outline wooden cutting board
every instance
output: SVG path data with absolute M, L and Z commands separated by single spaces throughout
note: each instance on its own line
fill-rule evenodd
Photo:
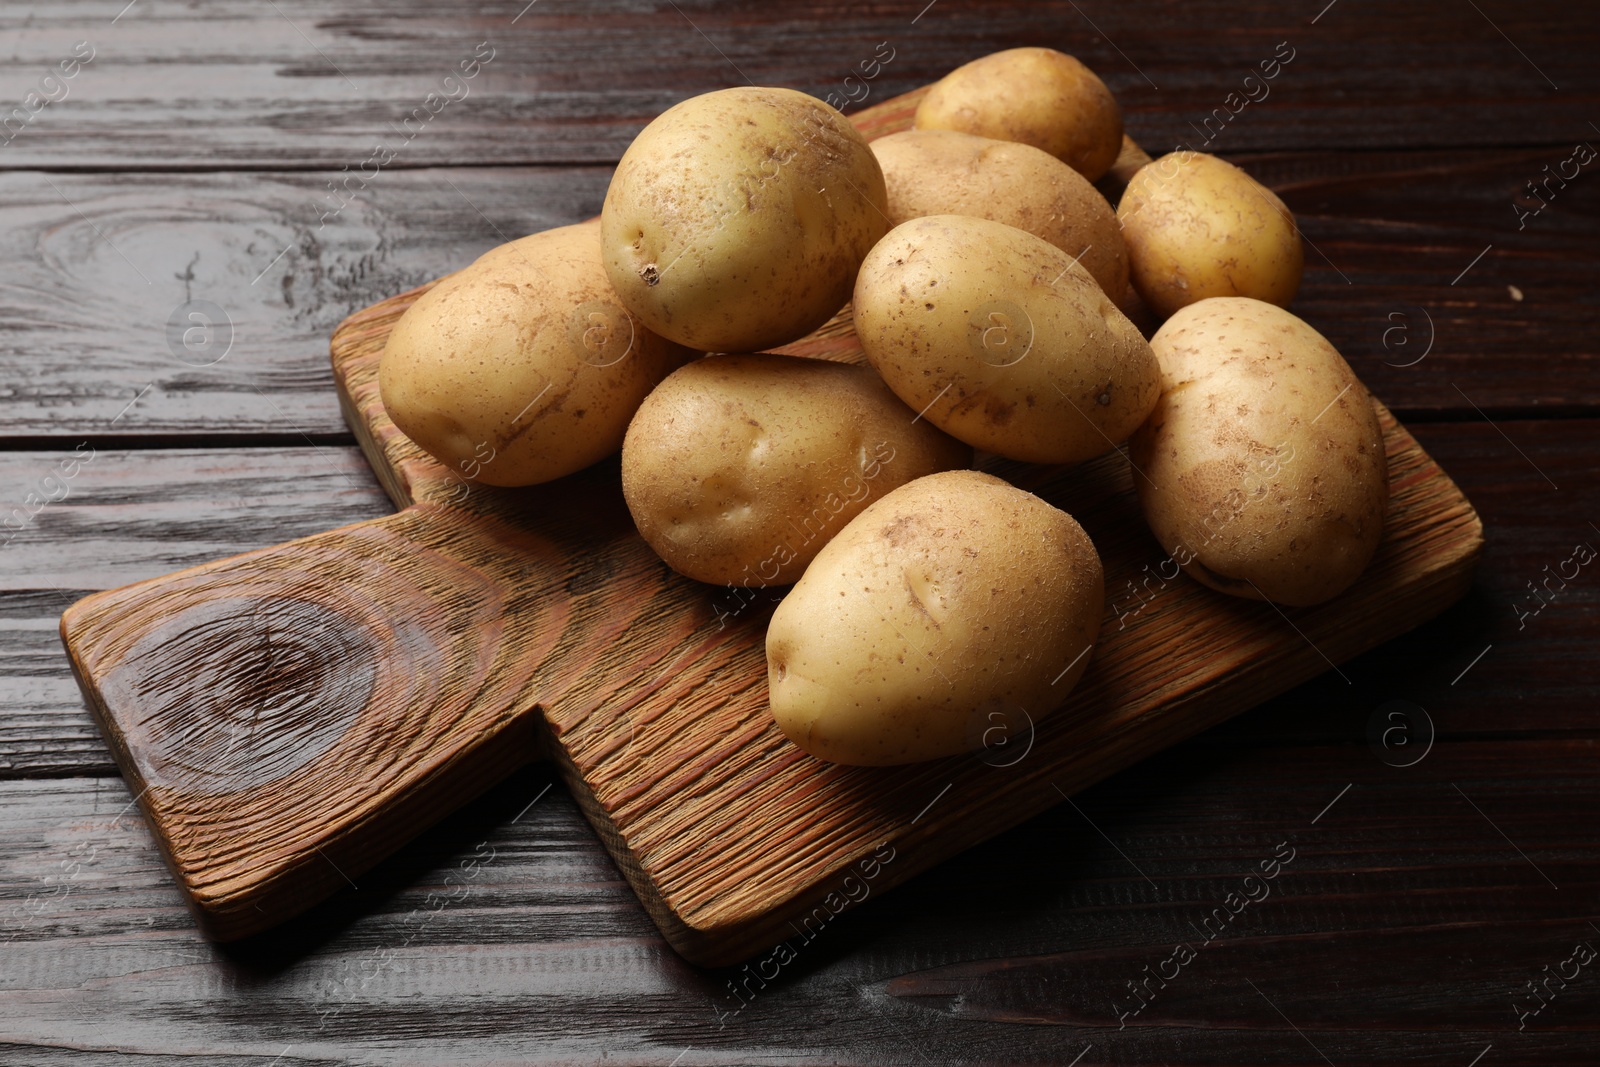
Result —
M 1467 591 L 1483 532 L 1472 505 L 1381 406 L 1392 486 L 1384 542 L 1354 589 L 1317 608 L 1288 609 L 1230 598 L 1176 576 L 1142 523 L 1125 458 L 1117 452 L 1072 470 L 990 461 L 986 468 L 1074 514 L 1096 542 L 1106 566 L 1108 613 L 1088 671 L 1063 708 L 1037 725 L 996 722 L 972 756 L 896 768 L 846 768 L 812 759 L 783 738 L 768 715 L 763 629 L 778 594 L 741 595 L 678 577 L 637 536 L 623 503 L 615 459 L 548 486 L 506 491 L 463 482 L 402 436 L 382 410 L 375 374 L 387 332 L 425 286 L 351 316 L 332 337 L 333 371 L 345 413 L 398 513 L 83 599 L 62 615 L 62 635 L 92 710 L 203 930 L 223 941 L 261 932 L 340 890 L 415 835 L 528 761 L 550 757 L 672 947 L 697 964 L 730 964 L 787 939 L 798 946 L 840 912 L 1030 817 L 1119 769 L 1307 680 L 1435 615 Z M 847 312 L 786 351 L 823 358 L 860 360 Z M 919 93 L 891 100 L 855 117 L 869 137 L 907 127 Z M 1117 171 L 1123 179 L 1144 157 L 1130 141 Z

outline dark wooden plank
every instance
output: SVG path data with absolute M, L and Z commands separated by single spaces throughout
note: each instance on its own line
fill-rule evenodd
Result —
M 1307 279 L 1292 309 L 1327 335 L 1374 393 L 1409 413 L 1449 412 L 1476 418 L 1473 405 L 1498 414 L 1596 413 L 1598 395 L 1569 381 L 1600 382 L 1600 346 L 1591 325 L 1600 311 L 1593 279 L 1600 264 L 1600 193 L 1599 160 L 1535 214 L 1525 184 L 1557 170 L 1573 155 L 1567 147 L 1498 152 L 1393 152 L 1329 155 L 1281 154 L 1241 158 L 1239 163 L 1283 196 L 1312 246 L 1306 249 Z
M 319 232 L 316 212 L 327 175 L 316 173 L 138 175 L 124 176 L 1 174 L 0 253 L 12 283 L 0 292 L 0 354 L 8 388 L 0 391 L 0 436 L 276 434 L 345 434 L 328 364 L 328 335 L 344 315 L 462 265 L 506 237 L 584 218 L 598 211 L 608 174 L 601 168 L 412 170 L 387 174 Z M 1373 391 L 1404 418 L 1414 412 L 1576 413 L 1600 411 L 1593 277 L 1600 264 L 1600 182 L 1576 181 L 1520 232 L 1511 197 L 1560 152 L 1540 149 L 1512 152 L 1354 153 L 1243 157 L 1241 163 L 1284 192 L 1315 248 L 1296 310 L 1338 345 Z M 218 362 L 224 333 L 192 353 L 168 337 L 167 323 L 189 296 L 218 305 L 232 325 L 232 346 Z M 1454 287 L 1450 283 L 1491 243 L 1495 246 Z
M 1444 743 L 1410 769 L 1380 766 L 1369 752 L 1352 747 L 1279 753 L 1213 752 L 1214 768 L 1192 753 L 1171 752 L 1080 798 L 1077 832 L 1050 842 L 1065 851 L 1079 846 L 1150 879 L 1098 887 L 1114 916 L 1096 915 L 1074 930 L 1039 931 L 1031 945 L 1005 936 L 1037 914 L 1059 915 L 1059 896 L 1075 894 L 1075 884 L 1030 893 L 973 935 L 975 951 L 933 951 L 945 960 L 890 979 L 884 989 L 934 1017 L 1055 1024 L 1063 1042 L 1094 1043 L 1107 1061 L 1142 1062 L 1468 1063 L 1491 1042 L 1501 1063 L 1579 1063 L 1592 1056 L 1598 987 L 1575 981 L 1521 1032 L 1514 1005 L 1537 1006 L 1523 984 L 1558 966 L 1581 940 L 1599 943 L 1586 904 L 1600 870 L 1577 827 L 1595 817 L 1600 799 L 1588 740 L 1572 742 Z M 1180 943 L 1196 955 L 1164 989 L 1152 982 L 1150 1005 L 1142 1011 L 1126 984 L 1158 971 Z M 1181 843 L 1206 832 L 1217 856 L 1199 860 Z M 1293 854 L 1270 881 L 1259 864 Z M 1261 897 L 1258 903 L 1226 905 L 1229 893 Z M 1219 796 L 1222 780 L 1237 783 L 1239 800 Z M 965 939 L 953 909 L 948 917 L 955 942 Z M 1013 885 L 1030 885 L 1032 872 L 1017 871 Z M 910 892 L 932 893 L 929 878 Z M 1150 792 L 1132 794 L 1134 777 Z M 1574 828 L 1564 843 L 1556 825 Z
M 0 592 L 0 777 L 64 774 L 115 774 L 114 762 L 85 705 L 84 698 L 65 661 L 59 633 L 59 615 L 82 594 L 75 591 Z
M 779 5 L 755 2 L 534 4 L 519 0 L 477 4 L 468 14 L 418 1 L 350 6 L 316 0 L 176 6 L 145 2 L 118 16 L 121 3 L 75 0 L 3 19 L 10 51 L 0 100 L 14 107 L 84 39 L 94 59 L 78 71 L 0 153 L 0 167 L 281 166 L 286 156 L 307 166 L 359 168 L 380 139 L 397 154 L 390 166 L 484 163 L 613 162 L 644 122 L 685 96 L 750 80 L 847 98 L 867 89 L 875 100 L 933 81 L 960 63 L 1000 48 L 1045 44 L 1078 54 L 1104 77 L 1121 101 L 1137 137 L 1163 149 L 1187 139 L 1286 42 L 1292 59 L 1269 84 L 1270 95 L 1243 108 L 1216 140 L 1228 150 L 1521 144 L 1586 136 L 1600 96 L 1593 64 L 1600 26 L 1557 0 L 1482 3 L 1480 13 L 1448 0 L 1391 5 L 1345 0 L 1318 18 L 1321 6 L 1214 0 L 1164 6 L 948 0 L 866 5 L 820 0 Z M 413 136 L 395 130 L 433 91 L 455 97 L 414 122 Z M 894 57 L 867 83 L 843 81 L 880 52 L 881 41 Z M 463 83 L 442 82 L 477 55 L 493 57 Z
M 0 552 L 7 563 L 0 573 L 0 591 L 103 589 L 387 513 L 393 509 L 360 452 L 349 446 L 207 450 L 98 450 L 91 439 L 72 451 L 0 452 L 0 503 Z
M 454 269 L 504 240 L 597 214 L 609 174 L 604 169 L 396 171 L 322 226 L 318 220 L 329 175 L 316 173 L 92 176 L 0 173 L 0 252 L 9 283 L 0 293 L 0 360 L 7 386 L 0 394 L 0 424 L 5 435 L 204 433 L 345 434 L 328 362 L 328 340 L 334 326 L 353 311 Z
M 80 1050 L 168 1057 L 154 1062 L 418 1063 L 776 1063 L 804 1060 L 846 1064 L 1043 1062 L 1118 1063 L 1322 1063 L 1306 1038 L 1337 1064 L 1466 1063 L 1491 1042 L 1504 1063 L 1591 1063 L 1600 985 L 1576 980 L 1520 1033 L 1512 1004 L 1528 1002 L 1523 983 L 1562 963 L 1578 940 L 1600 941 L 1586 923 L 1600 872 L 1588 830 L 1600 813 L 1600 790 L 1587 741 L 1444 742 L 1414 768 L 1389 768 L 1363 748 L 1344 744 L 1279 751 L 1177 747 L 822 927 L 781 966 L 762 956 L 751 969 L 696 970 L 667 950 L 564 791 L 536 768 L 496 788 L 307 917 L 257 941 L 221 948 L 199 940 L 119 779 L 0 783 L 0 936 L 8 938 L 0 982 L 0 1038 L 6 1063 L 77 1063 Z M 1135 981 L 1194 933 L 1259 864 L 1287 852 L 1265 898 L 1242 908 L 1161 999 L 1119 1028 L 1115 1007 Z M 1204 1003 L 1205 1018 L 1184 1016 L 1183 1004 Z

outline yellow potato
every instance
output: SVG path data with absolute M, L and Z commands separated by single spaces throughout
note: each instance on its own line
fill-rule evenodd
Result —
M 766 642 L 771 708 L 779 728 L 802 749 L 825 760 L 856 765 L 889 765 L 937 758 L 1021 740 L 1030 725 L 1061 705 L 1087 666 L 1104 607 L 1103 570 L 1093 544 L 1072 516 L 986 473 L 959 471 L 932 475 L 903 486 L 869 506 L 824 548 L 772 616 Z
M 599 223 L 590 222 L 535 234 L 505 246 L 436 285 L 401 316 L 389 336 L 378 372 L 385 411 L 406 435 L 462 477 L 499 487 L 547 482 L 585 467 L 618 450 L 632 415 L 651 388 L 695 353 L 651 333 L 622 308 L 601 267 Z
M 1179 310 L 1151 341 L 1162 368 L 1162 397 L 1149 419 L 1131 440 L 1130 458 L 1141 475 L 1133 478 L 1150 528 L 1174 561 L 1200 582 L 1222 592 L 1291 605 L 1308 605 L 1328 600 L 1350 586 L 1369 563 L 1381 537 L 1389 486 L 1383 435 L 1369 394 L 1334 347 L 1301 319 L 1273 305 L 1243 297 L 1211 298 Z
M 1129 182 L 1118 208 L 1134 288 L 1154 311 L 1165 319 L 1184 306 L 1212 296 L 1246 296 L 1287 308 L 1298 290 L 1303 270 L 1302 242 L 1292 214 L 1275 194 L 1235 166 L 1213 156 L 1184 150 L 1164 156 L 1142 167 Z
M 1159 392 L 1159 371 L 1148 344 L 1084 268 L 1062 250 L 1031 234 L 997 222 L 954 214 L 921 217 L 895 227 L 868 255 L 858 276 L 854 301 L 855 328 L 868 359 L 903 401 L 949 434 L 977 447 L 1014 459 L 1047 463 L 1074 463 L 1105 452 L 1133 432 L 1153 407 Z
M 1103 82 L 1086 66 L 1073 57 L 1048 48 L 1026 47 L 993 53 L 961 66 L 934 85 L 917 107 L 914 120 L 915 129 L 945 129 L 1032 145 L 1063 161 L 1090 181 L 1100 178 L 1115 161 L 1122 146 L 1123 124 L 1120 108 Z
M 862 257 L 888 229 L 881 169 L 859 132 L 833 108 L 805 94 L 788 89 L 741 87 L 696 96 L 671 108 L 647 126 L 626 151 L 611 182 L 601 213 L 606 270 L 625 306 L 658 334 L 702 350 L 738 352 L 774 347 L 793 341 L 822 325 L 845 304 Z
M 1077 259 L 1119 306 L 1129 284 L 1127 256 L 1114 209 L 1086 178 L 1054 157 L 1030 145 L 945 130 L 909 130 L 884 137 L 870 143 L 886 178 L 889 222 L 894 226 L 917 217 L 941 214 L 968 215 L 993 220 L 1033 233 Z
M 640 533 L 665 562 L 684 575 L 701 581 L 742 586 L 781 585 L 795 581 L 825 543 L 874 500 L 916 477 L 971 464 L 972 450 L 920 419 L 891 393 L 872 368 L 773 354 L 711 356 L 681 368 L 662 382 L 640 407 L 629 428 L 622 454 L 623 492 Z

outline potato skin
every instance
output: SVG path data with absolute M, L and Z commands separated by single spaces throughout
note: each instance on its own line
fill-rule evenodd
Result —
M 1228 594 L 1292 605 L 1320 604 L 1348 588 L 1368 565 L 1381 538 L 1389 488 L 1383 434 L 1369 394 L 1334 347 L 1302 320 L 1273 305 L 1243 297 L 1210 298 L 1179 310 L 1151 341 L 1162 368 L 1162 396 L 1150 418 L 1130 441 L 1130 459 L 1143 476 L 1134 479 L 1149 527 L 1174 560 L 1201 583 Z
M 1287 308 L 1297 292 L 1303 272 L 1303 245 L 1293 217 L 1277 195 L 1231 164 L 1210 155 L 1183 150 L 1157 159 L 1141 168 L 1130 181 L 1117 208 L 1129 259 L 1132 284 L 1146 303 L 1163 318 L 1199 300 L 1220 296 L 1245 296 Z
M 922 216 L 942 214 L 967 215 L 997 221 L 1034 234 L 1077 258 L 1119 307 L 1129 285 L 1127 255 L 1114 209 L 1086 178 L 1056 158 L 1029 145 L 946 130 L 909 130 L 882 137 L 870 143 L 884 173 L 891 226 Z
M 1082 266 L 1060 249 L 1031 234 L 996 222 L 954 214 L 916 218 L 893 229 L 868 255 L 858 276 L 854 303 L 855 328 L 868 359 L 906 404 L 955 438 L 1009 458 L 1042 463 L 1073 463 L 1101 454 L 1123 440 L 1143 421 L 1159 395 L 1159 371 L 1149 345 Z
M 914 129 L 945 129 L 1031 145 L 1057 157 L 1092 182 L 1107 173 L 1122 148 L 1123 122 L 1120 108 L 1104 83 L 1078 59 L 1049 48 L 1025 47 L 993 53 L 963 65 L 937 82 L 920 102 L 914 117 Z
M 870 505 L 823 549 L 771 618 L 766 645 L 771 706 L 777 726 L 800 747 L 819 758 L 853 765 L 890 765 L 950 756 L 982 746 L 993 728 L 1015 735 L 1060 706 L 1087 666 L 1104 610 L 1103 568 L 1091 541 L 1073 517 L 991 475 L 958 470 L 917 479 Z
M 657 333 L 691 347 L 709 351 L 742 352 L 774 347 L 796 340 L 826 322 L 846 303 L 861 258 L 888 229 L 882 172 L 859 132 L 833 108 L 807 95 L 789 89 L 741 87 L 701 95 L 679 103 L 650 123 L 627 149 L 614 174 L 601 212 L 607 274 L 626 307 Z
M 600 226 L 594 221 L 535 234 L 496 249 L 475 264 L 441 281 L 407 310 L 393 328 L 380 361 L 379 385 L 386 412 L 406 435 L 462 477 L 495 486 L 531 485 L 573 473 L 618 450 L 636 407 L 661 379 L 696 353 L 652 334 L 624 309 L 609 285 L 600 259 Z
M 701 581 L 742 586 L 784 585 L 796 580 L 826 542 L 874 500 L 916 477 L 971 464 L 972 449 L 941 432 L 904 406 L 869 367 L 771 354 L 710 356 L 673 372 L 642 404 L 629 427 L 622 454 L 623 492 L 640 533 L 664 561 L 682 574 Z

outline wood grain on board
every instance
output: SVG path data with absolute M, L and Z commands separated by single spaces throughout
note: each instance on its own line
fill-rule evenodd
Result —
M 1474 414 L 1472 422 L 1420 424 L 1411 431 L 1459 484 L 1491 531 L 1468 600 L 1431 623 L 1340 666 L 1354 681 L 1354 691 L 1331 672 L 1205 735 L 1220 745 L 1281 743 L 1293 739 L 1324 743 L 1351 735 L 1351 700 L 1368 711 L 1388 699 L 1406 698 L 1426 705 L 1443 738 L 1575 736 L 1592 726 L 1592 708 L 1600 698 L 1600 680 L 1565 668 L 1584 655 L 1600 622 L 1600 585 L 1574 581 L 1547 609 L 1523 623 L 1517 614 L 1535 606 L 1525 583 L 1567 558 L 1578 541 L 1600 542 L 1578 514 L 1600 515 L 1600 487 L 1587 480 L 1600 446 L 1600 422 L 1592 420 L 1518 420 L 1499 429 Z M 103 450 L 69 482 L 69 495 L 51 504 L 5 547 L 0 577 L 0 777 L 110 773 L 115 766 L 85 705 L 58 638 L 59 616 L 73 601 L 89 594 L 389 513 L 393 506 L 357 447 L 299 447 Z M 72 450 L 0 453 L 0 486 L 32 486 L 74 455 Z M 1458 686 L 1449 684 L 1490 643 L 1495 647 Z M 1541 470 L 1564 489 L 1558 492 L 1542 479 Z M 1155 558 L 1161 551 L 1151 539 L 1146 550 Z

